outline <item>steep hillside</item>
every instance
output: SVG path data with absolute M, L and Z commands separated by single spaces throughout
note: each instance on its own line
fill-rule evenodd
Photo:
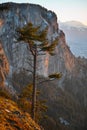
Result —
M 80 126 L 85 129 L 86 128 L 85 123 L 80 123 L 86 121 L 87 117 L 87 115 L 83 112 L 87 106 L 87 60 L 84 58 L 76 58 L 71 52 L 66 42 L 66 38 L 64 32 L 60 30 L 60 29 L 57 22 L 57 17 L 55 13 L 44 8 L 38 5 L 28 4 L 4 3 L 6 4 L 0 4 L 0 38 L 3 49 L 8 59 L 9 63 L 9 68 L 10 70 L 8 76 L 6 77 L 7 83 L 7 89 L 11 89 L 12 93 L 15 92 L 20 92 L 22 88 L 32 81 L 31 77 L 28 75 L 32 72 L 29 72 L 26 70 L 31 69 L 30 63 L 31 53 L 29 52 L 28 45 L 21 41 L 21 45 L 17 40 L 17 33 L 16 31 L 18 27 L 22 27 L 28 23 L 28 22 L 32 22 L 35 26 L 40 25 L 41 25 L 41 30 L 48 26 L 48 32 L 47 36 L 49 40 L 49 41 L 53 39 L 58 38 L 58 45 L 55 50 L 55 56 L 49 56 L 48 54 L 45 56 L 38 57 L 38 75 L 46 77 L 53 72 L 60 72 L 63 74 L 62 79 L 58 81 L 56 80 L 53 84 L 49 84 L 48 81 L 43 87 L 42 83 L 40 86 L 42 91 L 42 97 L 48 99 L 49 112 L 48 110 L 47 113 L 49 117 L 49 122 L 47 123 L 51 124 L 54 123 L 54 125 L 53 130 L 57 130 L 58 124 L 54 122 L 64 119 L 63 122 L 65 124 L 64 122 L 69 121 L 71 125 L 69 125 L 70 127 L 68 128 L 75 130 L 79 130 Z M 82 107 L 80 112 L 79 107 Z M 80 113 L 81 111 L 81 116 L 80 117 Z M 65 130 L 65 126 L 64 125 L 64 130 Z M 3 11 L 2 7 L 4 7 Z M 48 84 L 49 88 L 47 86 Z M 49 128 L 46 129 L 49 130 Z M 4 8 L 7 7 L 9 8 Z M 77 122 L 78 119 L 79 121 Z M 79 115 L 79 119 L 78 118 Z
M 12 130 L 41 130 L 39 126 L 32 120 L 29 114 L 25 112 L 25 113 L 21 111 L 18 107 L 16 103 L 9 99 L 4 98 L 0 96 L 0 130 L 9 130 L 7 129 Z
M 56 87 L 55 82 L 48 82 L 50 83 L 45 83 L 40 86 L 41 94 L 42 99 L 45 99 L 47 102 L 48 109 L 46 115 L 48 116 L 47 118 L 43 118 L 42 122 L 41 120 L 41 126 L 42 124 L 45 129 L 46 130 L 50 130 L 48 129 L 55 130 L 86 130 L 87 128 L 87 123 L 86 125 L 87 117 L 87 112 L 86 107 L 82 107 L 84 106 L 80 103 L 83 101 L 78 102 L 77 98 L 79 97 L 75 97 L 70 91 L 67 91 L 67 89 L 64 90 L 60 88 Z M 70 87 L 70 84 L 69 85 Z

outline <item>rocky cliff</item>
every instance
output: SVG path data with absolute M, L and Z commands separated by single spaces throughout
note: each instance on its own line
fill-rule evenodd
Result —
M 41 25 L 42 29 L 43 29 L 47 26 L 49 27 L 48 32 L 48 38 L 51 39 L 55 34 L 55 38 L 57 34 L 58 36 L 58 27 L 56 14 L 51 11 L 47 11 L 49 10 L 43 8 L 38 5 L 24 4 L 20 4 L 8 3 L 0 6 L 9 6 L 9 9 L 7 10 L 0 11 L 0 38 L 2 42 L 4 48 L 9 60 L 10 64 L 10 73 L 13 73 L 14 71 L 18 71 L 18 72 L 24 68 L 26 68 L 27 69 L 29 65 L 26 61 L 26 60 L 28 57 L 29 56 L 28 47 L 26 44 L 22 43 L 21 45 L 21 47 L 19 43 L 16 43 L 16 30 L 18 27 L 22 27 L 29 22 L 31 22 L 35 25 Z M 44 66 L 42 66 L 44 74 L 45 75 L 47 75 L 47 70 L 44 69 L 49 69 Z M 47 61 L 47 58 L 46 59 Z M 47 64 L 46 65 L 47 67 Z
M 63 73 L 63 77 L 62 78 L 59 82 L 59 86 L 62 87 L 66 87 L 65 83 L 65 79 L 69 80 L 71 85 L 69 86 L 75 86 L 74 89 L 76 89 L 76 84 L 72 81 L 77 80 L 78 84 L 82 87 L 85 85 L 83 84 L 87 85 L 86 76 L 87 78 L 87 61 L 84 59 L 76 59 L 74 55 L 71 52 L 69 48 L 66 43 L 65 36 L 65 34 L 59 29 L 57 21 L 57 17 L 55 13 L 44 8 L 38 5 L 28 4 L 24 4 L 8 3 L 4 3 L 6 4 L 1 4 L 0 7 L 2 9 L 2 6 L 4 9 L 2 10 L 0 10 L 0 39 L 4 50 L 6 54 L 9 61 L 10 67 L 9 76 L 8 76 L 11 80 L 14 73 L 19 73 L 25 69 L 27 70 L 29 67 L 29 57 L 30 53 L 28 49 L 28 45 L 22 42 L 21 45 L 17 42 L 16 37 L 17 34 L 16 31 L 18 27 L 22 27 L 28 23 L 28 22 L 32 22 L 35 25 L 41 25 L 42 30 L 43 29 L 46 27 L 48 27 L 48 40 L 53 39 L 56 37 L 58 37 L 59 38 L 58 45 L 55 50 L 56 54 L 54 57 L 47 55 L 42 57 L 43 60 L 39 63 L 39 68 L 42 68 L 39 70 L 39 74 L 42 75 L 47 76 L 49 73 L 54 72 L 61 72 Z M 5 9 L 5 7 L 9 7 L 7 8 Z M 82 80 L 83 78 L 83 82 Z
M 29 83 L 30 79 L 29 75 L 31 71 L 26 71 L 30 69 L 30 67 L 31 55 L 28 48 L 28 45 L 23 42 L 19 43 L 18 43 L 16 39 L 17 35 L 16 31 L 18 27 L 22 27 L 28 23 L 28 22 L 32 22 L 35 26 L 40 25 L 43 30 L 46 27 L 48 27 L 48 34 L 47 36 L 49 40 L 54 39 L 58 36 L 59 42 L 58 40 L 58 45 L 55 50 L 55 56 L 49 56 L 48 54 L 45 56 L 38 57 L 38 66 L 39 68 L 38 73 L 46 77 L 49 74 L 53 72 L 62 72 L 63 76 L 62 76 L 61 80 L 49 83 L 45 83 L 40 85 L 40 87 L 43 93 L 42 92 L 42 97 L 43 97 L 49 100 L 48 101 L 47 105 L 49 106 L 49 110 L 47 112 L 49 118 L 48 119 L 48 123 L 45 118 L 45 129 L 46 130 L 50 130 L 48 129 L 56 130 L 60 127 L 57 127 L 61 124 L 60 130 L 63 128 L 63 130 L 75 130 L 86 129 L 87 127 L 87 113 L 86 109 L 87 105 L 87 60 L 83 58 L 76 58 L 71 52 L 68 46 L 67 46 L 64 32 L 60 30 L 57 21 L 57 17 L 55 13 L 44 8 L 38 5 L 28 4 L 4 3 L 6 4 L 0 4 L 0 40 L 4 51 L 7 58 L 9 62 L 9 74 L 7 78 L 6 77 L 7 82 L 6 82 L 8 87 L 14 92 L 14 90 L 18 91 L 21 90 L 21 87 Z M 62 124 L 61 122 L 62 119 Z
M 44 61 L 42 65 L 41 63 L 41 68 L 43 68 L 41 73 L 44 73 L 42 74 L 47 75 L 53 71 L 60 71 L 62 72 L 67 70 L 67 71 L 71 72 L 75 65 L 75 59 L 71 52 L 70 51 L 67 45 L 66 46 L 65 36 L 63 32 L 59 30 L 57 20 L 57 18 L 54 12 L 48 10 L 38 5 L 28 4 L 22 4 L 6 3 L 8 4 L 3 4 L 3 6 L 9 6 L 9 9 L 7 10 L 0 11 L 0 38 L 2 42 L 5 52 L 8 57 L 10 64 L 10 73 L 17 72 L 18 72 L 24 68 L 28 69 L 29 65 L 26 61 L 27 58 L 28 60 L 29 55 L 28 48 L 27 44 L 21 43 L 21 46 L 16 40 L 16 30 L 18 27 L 22 27 L 29 22 L 31 22 L 35 25 L 42 25 L 40 26 L 44 29 L 47 25 L 48 27 L 48 36 L 49 40 L 55 38 L 55 37 L 59 37 L 59 44 L 57 48 L 56 49 L 56 55 L 54 59 L 54 57 L 50 57 L 47 55 L 44 59 Z

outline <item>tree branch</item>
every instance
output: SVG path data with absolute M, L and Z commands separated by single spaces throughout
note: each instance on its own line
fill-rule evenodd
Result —
M 28 71 L 32 73 L 33 73 L 33 71 L 28 69 L 23 68 L 24 71 Z
M 55 80 L 55 78 L 51 79 L 44 80 L 38 83 L 39 84 L 41 84 L 45 82 L 49 82 Z

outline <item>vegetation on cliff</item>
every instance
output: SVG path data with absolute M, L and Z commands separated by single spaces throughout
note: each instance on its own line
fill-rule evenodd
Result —
M 55 38 L 55 40 L 51 40 L 51 42 L 48 40 L 47 35 L 48 27 L 47 27 L 43 30 L 41 30 L 41 26 L 35 26 L 31 23 L 29 23 L 23 27 L 18 29 L 17 32 L 18 32 L 18 36 L 19 36 L 17 40 L 19 41 L 17 42 L 24 41 L 26 43 L 28 43 L 29 48 L 29 52 L 30 50 L 32 57 L 32 61 L 30 58 L 29 65 L 30 63 L 32 67 L 31 70 L 29 70 L 32 74 L 33 79 L 32 84 L 32 92 L 31 111 L 32 118 L 35 119 L 35 112 L 37 99 L 36 99 L 37 83 L 37 76 L 38 66 L 37 68 L 38 60 L 38 56 L 45 55 L 47 54 L 45 53 L 51 54 L 49 55 L 54 55 L 54 51 L 56 46 L 57 46 L 58 42 L 58 37 Z M 48 77 L 50 78 L 56 78 L 58 79 L 62 76 L 58 73 L 54 74 L 53 74 Z
M 41 93 L 43 93 L 44 94 L 40 97 L 43 99 L 47 99 L 48 110 L 46 114 L 47 114 L 47 118 L 43 118 L 40 122 L 40 124 L 44 126 L 45 130 L 86 130 L 87 128 L 87 109 L 86 111 L 87 103 L 87 79 L 86 81 L 87 73 L 87 60 L 83 59 L 78 59 L 74 57 L 66 43 L 65 38 L 65 34 L 61 31 L 59 30 L 56 18 L 54 14 L 49 11 L 43 9 L 42 7 L 34 5 L 26 4 L 16 4 L 12 3 L 10 7 L 12 7 L 7 11 L 1 7 L 0 14 L 0 39 L 2 42 L 3 48 L 5 51 L 8 57 L 10 66 L 10 75 L 9 79 L 10 80 L 6 79 L 9 86 L 6 88 L 10 87 L 14 92 L 14 88 L 18 93 L 21 91 L 22 87 L 26 86 L 31 80 L 31 79 L 28 72 L 29 63 L 26 62 L 26 60 L 30 61 L 28 46 L 23 42 L 20 46 L 20 43 L 15 43 L 17 42 L 15 38 L 16 32 L 16 28 L 19 27 L 21 28 L 29 22 L 31 22 L 35 24 L 35 25 L 40 24 L 41 24 L 41 26 L 44 30 L 47 25 L 49 31 L 47 35 L 48 35 L 49 39 L 53 41 L 56 36 L 59 36 L 59 44 L 57 47 L 56 52 L 57 56 L 56 54 L 53 58 L 46 59 L 46 65 L 48 64 L 49 65 L 44 67 L 44 62 L 40 62 L 43 69 L 40 73 L 41 75 L 41 72 L 47 74 L 55 71 L 59 71 L 63 73 L 64 74 L 62 79 L 58 82 L 53 83 L 53 85 L 51 81 L 51 84 L 47 82 L 44 84 L 41 83 L 39 87 L 41 88 Z M 6 99 L 0 99 L 4 102 L 3 106 L 1 102 L 0 108 L 1 107 L 2 107 L 4 111 L 5 105 L 6 105 L 9 104 L 10 100 L 8 100 L 7 104 L 5 104 L 4 100 L 6 101 L 11 96 L 2 90 L 1 95 L 4 95 Z M 16 125 L 15 129 L 21 129 L 18 122 L 17 126 L 11 119 L 11 127 Z M 25 105 L 26 103 L 26 107 L 25 106 L 24 107 L 24 111 L 28 108 L 27 103 L 29 104 L 28 100 L 24 100 Z M 17 116 L 21 115 L 19 109 L 17 109 L 18 113 L 16 113 Z M 1 113 L 1 116 L 4 122 L 4 115 L 5 114 Z M 2 126 L 1 126 L 4 130 L 6 126 L 6 125 Z M 46 49 L 45 47 L 44 50 L 49 49 L 49 45 Z M 11 112 L 10 108 L 6 110 Z M 13 112 L 11 117 L 15 116 Z M 53 78 L 53 75 L 48 76 L 52 78 Z M 21 121 L 19 122 L 23 123 L 21 118 L 20 117 Z M 49 61 L 48 63 L 47 61 L 48 59 Z M 3 124 L 1 121 L 1 125 Z M 51 37 L 52 34 L 52 39 Z M 54 65 L 52 64 L 55 63 Z M 8 122 L 7 125 L 8 127 Z
M 40 130 L 40 127 L 32 120 L 30 116 L 27 112 L 23 112 L 19 109 L 17 104 L 13 101 L 10 99 L 4 97 L 9 97 L 5 95 L 7 94 L 3 91 L 3 92 L 2 96 L 0 96 L 0 130 L 8 130 L 6 129 L 13 130 L 23 130 L 21 129 L 26 130 Z M 2 92 L 0 92 L 0 95 L 1 95 Z

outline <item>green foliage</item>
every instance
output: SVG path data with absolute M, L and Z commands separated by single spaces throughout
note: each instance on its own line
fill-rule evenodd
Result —
M 19 41 L 23 41 L 29 44 L 30 48 L 30 52 L 32 47 L 32 50 L 36 49 L 35 48 L 35 44 L 37 47 L 38 49 L 39 47 L 39 51 L 43 52 L 47 52 L 51 55 L 54 55 L 54 51 L 56 46 L 57 46 L 58 42 L 58 38 L 57 37 L 54 41 L 53 40 L 50 44 L 47 38 L 47 35 L 48 27 L 47 27 L 43 30 L 40 29 L 40 26 L 35 26 L 31 23 L 29 23 L 22 28 L 18 28 L 17 31 L 19 36 L 17 40 Z M 37 40 L 39 42 L 37 45 Z
M 62 75 L 61 73 L 55 73 L 48 76 L 50 79 L 59 79 L 63 76 Z
M 23 109 L 21 110 L 29 113 L 31 113 L 31 102 L 24 97 L 23 99 L 22 97 L 18 99 L 17 102 L 17 103 L 20 108 L 21 109 Z
M 19 35 L 18 41 L 24 41 L 30 44 L 34 45 L 35 42 L 33 41 L 37 41 L 41 42 L 45 40 L 46 40 L 47 32 L 47 27 L 45 30 L 41 31 L 40 30 L 40 26 L 36 26 L 36 27 L 32 25 L 34 24 L 31 23 L 29 23 L 22 28 L 18 28 L 17 31 Z
M 21 98 L 28 98 L 30 101 L 32 98 L 32 84 L 27 85 L 29 86 L 24 87 L 20 95 Z
M 37 92 L 36 88 L 37 89 L 36 79 L 37 81 L 36 77 L 37 73 L 36 74 L 37 68 L 37 58 L 39 54 L 40 56 L 42 52 L 42 55 L 44 51 L 46 55 L 46 51 L 47 52 L 51 55 L 54 55 L 54 51 L 56 46 L 57 46 L 58 42 L 58 38 L 57 37 L 54 41 L 53 40 L 50 44 L 47 39 L 47 35 L 48 27 L 43 30 L 42 31 L 40 26 L 35 26 L 31 23 L 28 23 L 28 24 L 21 28 L 17 29 L 18 35 L 18 39 L 19 43 L 21 41 L 25 41 L 23 42 L 28 43 L 30 51 L 33 57 L 33 68 L 32 66 L 33 72 L 33 80 L 32 95 L 32 104 L 31 108 L 32 114 L 32 118 L 35 119 L 35 112 L 37 100 L 36 102 Z M 58 80 L 59 77 L 60 76 L 56 74 L 55 76 Z
M 32 92 L 32 84 L 27 85 L 29 86 L 24 87 L 19 95 L 18 94 L 19 97 L 17 101 L 17 102 L 19 106 L 22 110 L 27 112 L 30 113 L 31 113 L 31 106 Z
M 58 43 L 58 38 L 57 38 L 51 43 L 53 44 L 48 45 L 50 44 L 47 44 L 43 46 L 41 46 L 41 50 L 44 51 L 48 52 L 50 55 L 54 55 L 54 51 Z
M 28 85 L 29 86 L 24 87 L 22 91 L 19 96 L 19 98 L 17 102 L 19 106 L 22 110 L 27 112 L 31 114 L 31 108 L 32 94 L 32 90 L 33 86 L 32 83 Z M 43 100 L 39 98 L 40 96 L 40 91 L 36 91 L 38 92 L 36 93 L 37 99 L 36 104 L 35 109 L 36 107 L 35 112 L 35 117 L 36 117 L 35 121 L 39 123 L 44 114 L 47 110 L 48 107 L 44 104 L 46 104 L 46 100 Z
M 46 117 L 46 112 L 48 108 L 46 104 L 46 100 L 43 100 L 39 98 L 38 100 L 37 98 L 36 104 L 36 108 L 35 117 L 36 117 L 35 121 L 38 123 L 40 123 L 40 122 L 45 115 Z

